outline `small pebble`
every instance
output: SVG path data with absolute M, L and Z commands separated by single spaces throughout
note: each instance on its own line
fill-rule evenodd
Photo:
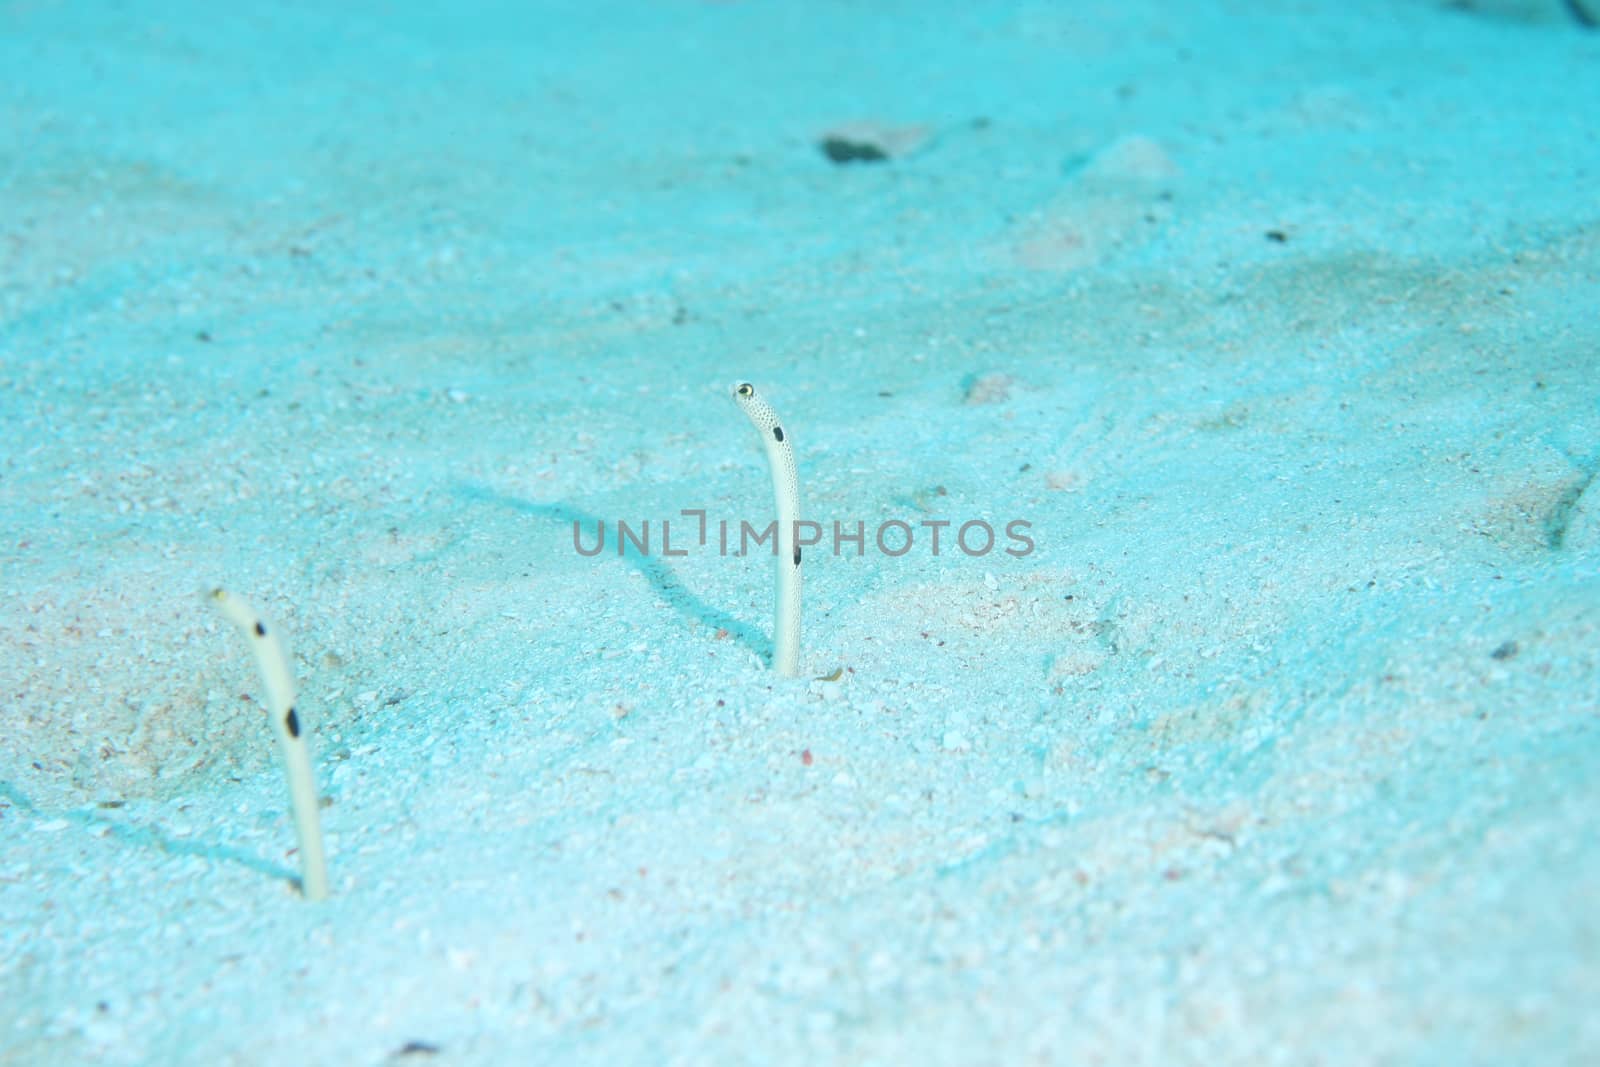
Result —
M 1009 374 L 994 372 L 988 374 L 971 376 L 964 383 L 964 405 L 983 405 L 1003 402 L 1009 398 L 1011 386 L 1016 382 Z

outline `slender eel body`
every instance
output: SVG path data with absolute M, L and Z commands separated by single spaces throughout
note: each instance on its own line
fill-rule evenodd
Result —
M 801 606 L 801 551 L 796 539 L 800 512 L 797 468 L 791 440 L 774 409 L 758 395 L 752 383 L 742 382 L 733 387 L 733 398 L 761 436 L 771 472 L 777 507 L 775 614 L 773 669 L 782 676 L 793 677 L 798 672 Z
M 289 786 L 301 864 L 301 889 L 308 900 L 322 900 L 328 896 L 328 880 L 320 823 L 319 805 L 307 744 L 296 709 L 294 684 L 282 642 L 248 603 L 220 588 L 211 594 L 221 613 L 243 633 L 254 654 L 267 691 L 267 707 L 278 742 Z

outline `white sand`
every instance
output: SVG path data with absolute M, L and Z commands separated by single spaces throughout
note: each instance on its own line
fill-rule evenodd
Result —
M 1600 38 L 1536 3 L 1469 13 L 1427 3 L 549 2 L 444 18 L 384 5 L 280 6 L 232 17 L 219 5 L 8 4 L 0 24 L 0 1062 L 7 1064 L 518 1064 L 1591 1063 L 1600 1060 L 1600 489 Z M 757 381 L 790 425 L 807 515 L 827 523 L 950 520 L 941 555 L 808 556 L 800 681 L 770 673 L 770 558 L 578 556 L 572 519 L 660 523 L 688 507 L 765 524 L 773 506 L 760 446 L 726 394 L 735 376 Z M 249 653 L 198 594 L 221 582 L 252 598 L 288 632 L 322 792 L 334 896 L 318 906 L 297 897 L 289 805 Z M 831 165 L 815 139 L 834 128 L 927 132 L 890 162 Z M 1037 551 L 972 559 L 949 547 L 954 525 L 1027 519 Z

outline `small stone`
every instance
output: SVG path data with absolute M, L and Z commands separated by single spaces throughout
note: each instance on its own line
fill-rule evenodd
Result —
M 895 127 L 868 121 L 859 121 L 838 125 L 824 132 L 817 142 L 819 150 L 832 162 L 838 165 L 857 163 L 881 163 L 907 156 L 921 148 L 929 140 L 929 129 L 924 126 Z
M 963 383 L 964 394 L 963 403 L 970 406 L 999 403 L 1009 400 L 1010 388 L 1015 384 L 1015 380 L 1011 375 L 1000 372 L 991 372 L 986 374 L 969 376 Z
M 1147 136 L 1134 134 L 1116 140 L 1096 153 L 1081 172 L 1088 178 L 1103 180 L 1156 181 L 1178 177 L 1180 169 L 1158 142 Z

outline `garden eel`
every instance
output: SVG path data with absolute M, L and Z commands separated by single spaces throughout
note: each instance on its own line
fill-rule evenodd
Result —
M 320 825 L 319 806 L 308 748 L 295 706 L 294 686 L 284 648 L 275 631 L 269 630 L 259 614 L 245 601 L 218 587 L 210 594 L 223 615 L 242 631 L 251 647 L 267 691 L 267 706 L 278 740 L 289 788 L 301 863 L 301 891 L 307 900 L 324 900 L 328 894 L 327 871 Z
M 758 394 L 751 383 L 741 382 L 732 389 L 733 398 L 762 438 L 773 481 L 777 508 L 775 614 L 773 669 L 781 676 L 794 677 L 798 669 L 801 607 L 801 550 L 796 541 L 799 506 L 798 474 L 791 441 L 774 409 Z

